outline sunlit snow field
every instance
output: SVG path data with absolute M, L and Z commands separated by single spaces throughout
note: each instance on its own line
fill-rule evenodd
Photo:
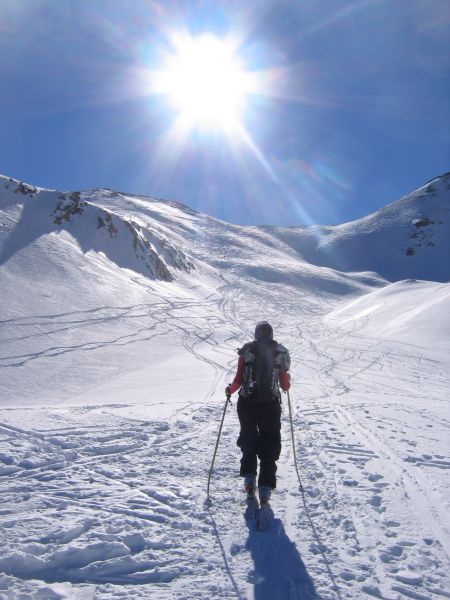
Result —
M 438 180 L 439 201 L 432 209 L 442 222 L 426 257 L 416 247 L 417 275 L 404 276 L 411 264 L 404 252 L 410 230 L 424 232 L 413 223 L 415 206 L 423 213 L 419 192 L 402 211 L 391 205 L 374 221 L 372 245 L 364 239 L 368 220 L 337 227 L 322 244 L 342 251 L 348 241 L 366 250 L 366 269 L 335 270 L 329 252 L 313 254 L 311 231 L 231 226 L 177 205 L 95 190 L 82 195 L 93 204 L 58 228 L 49 217 L 57 193 L 42 191 L 22 195 L 15 193 L 17 183 L 3 177 L 0 204 L 0 589 L 0 598 L 78 599 L 119 598 L 191 599 L 228 598 L 283 599 L 450 598 L 449 440 L 450 286 L 448 282 L 448 179 Z M 255 323 L 263 318 L 272 322 L 276 339 L 288 347 L 293 361 L 291 399 L 304 503 L 294 468 L 286 395 L 283 399 L 283 446 L 270 530 L 263 534 L 244 518 L 242 483 L 239 477 L 238 423 L 234 401 L 227 413 L 212 480 L 212 506 L 205 505 L 208 472 L 224 405 L 224 387 L 232 378 L 237 361 L 236 348 L 250 339 Z M 133 253 L 140 234 L 147 237 L 175 280 L 159 282 Z M 118 233 L 112 236 L 96 225 L 103 214 L 110 214 Z M 374 241 L 380 234 L 393 253 L 390 264 Z M 426 262 L 433 263 L 433 278 L 425 282 Z M 395 267 L 399 277 L 387 279 Z

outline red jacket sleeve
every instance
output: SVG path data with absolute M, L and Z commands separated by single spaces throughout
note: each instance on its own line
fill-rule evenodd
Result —
M 290 380 L 290 376 L 288 372 L 281 370 L 280 369 L 279 378 L 280 386 L 283 391 L 286 391 L 290 389 L 290 384 L 291 386 Z
M 231 394 L 235 393 L 242 385 L 243 383 L 243 379 L 245 364 L 245 359 L 241 356 L 240 355 L 238 362 L 237 372 L 233 381 L 231 384 Z

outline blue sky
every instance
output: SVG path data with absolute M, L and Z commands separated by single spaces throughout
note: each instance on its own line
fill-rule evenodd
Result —
M 341 0 L 253 1 L 49 0 L 2 0 L 0 7 L 0 173 L 42 186 L 67 190 L 102 187 L 176 200 L 219 218 L 238 223 L 294 225 L 316 223 L 338 223 L 363 216 L 424 184 L 427 180 L 450 169 L 450 3 L 446 0 Z M 250 95 L 241 118 L 247 139 L 212 129 L 193 128 L 183 140 L 168 136 L 177 115 L 165 96 L 154 94 L 145 74 L 161 68 L 171 35 L 186 31 L 193 39 L 206 33 L 240 40 L 235 52 L 246 71 L 265 77 L 265 92 Z

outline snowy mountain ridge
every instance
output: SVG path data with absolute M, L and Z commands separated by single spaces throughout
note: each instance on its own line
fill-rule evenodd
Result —
M 123 267 L 128 267 L 156 279 L 171 281 L 178 270 L 188 271 L 195 265 L 186 257 L 186 252 L 206 262 L 211 258 L 221 268 L 228 266 L 242 267 L 242 259 L 253 264 L 252 276 L 271 279 L 288 274 L 279 263 L 289 262 L 289 273 L 297 271 L 300 278 L 305 272 L 300 263 L 310 263 L 316 266 L 346 272 L 375 272 L 390 281 L 412 278 L 445 281 L 450 280 L 450 265 L 440 257 L 450 255 L 450 174 L 436 178 L 415 192 L 359 220 L 332 227 L 245 227 L 227 224 L 192 210 L 178 203 L 163 201 L 123 194 L 107 190 L 91 190 L 66 194 L 37 188 L 5 177 L 0 177 L 0 187 L 5 191 L 12 188 L 13 194 L 25 196 L 24 207 L 31 205 L 31 199 L 36 196 L 42 218 L 54 200 L 56 206 L 51 212 L 53 224 L 77 232 L 81 247 L 104 252 Z M 267 269 L 267 260 L 259 271 L 253 267 L 257 266 L 258 247 L 276 258 L 271 273 Z M 199 253 L 198 237 L 209 237 L 209 245 L 214 244 L 216 253 Z M 89 235 L 87 244 L 80 233 L 89 224 L 91 230 L 98 229 L 98 235 Z M 222 246 L 231 256 L 220 260 Z M 120 253 L 114 250 L 119 244 L 112 244 L 108 238 L 120 241 Z M 129 253 L 130 241 L 134 249 L 134 257 Z M 233 264 L 232 255 L 239 257 Z M 249 252 L 244 252 L 247 240 Z M 236 244 L 238 252 L 232 252 Z M 45 207 L 42 196 L 46 197 Z
M 169 269 L 189 271 L 192 265 L 186 258 L 179 248 L 170 244 L 155 228 L 147 229 L 142 227 L 131 218 L 116 213 L 110 208 L 102 208 L 91 201 L 91 193 L 74 192 L 68 193 L 57 192 L 36 188 L 27 184 L 9 179 L 4 184 L 4 189 L 11 189 L 18 197 L 17 203 L 22 206 L 20 218 L 3 248 L 3 256 L 0 260 L 7 260 L 10 247 L 14 245 L 15 239 L 20 240 L 20 230 L 39 237 L 64 229 L 76 238 L 83 252 L 90 250 L 103 253 L 120 266 L 144 273 L 149 277 L 169 282 L 174 278 Z M 95 196 L 100 197 L 106 193 L 113 196 L 117 195 L 100 189 Z M 120 238 L 120 246 L 111 242 L 116 238 Z
M 450 256 L 450 174 L 446 173 L 410 194 L 359 220 L 332 227 L 316 227 L 309 229 L 278 230 L 280 237 L 294 248 L 308 261 L 319 266 L 325 266 L 345 271 L 374 271 L 390 281 L 413 278 L 446 282 L 450 280 L 450 262 L 444 258 Z
M 7 178 L 0 178 L 0 560 L 0 598 L 109 600 L 123 598 L 153 600 L 231 598 L 266 600 L 398 600 L 447 598 L 450 590 L 450 456 L 448 451 L 450 378 L 449 174 L 367 217 L 335 227 L 246 227 L 225 223 L 177 203 L 100 189 L 66 192 L 46 190 Z M 283 397 L 282 448 L 269 532 L 262 534 L 243 518 L 236 406 L 228 408 L 212 480 L 212 507 L 204 506 L 206 482 L 225 399 L 222 391 L 236 371 L 236 348 L 252 338 L 255 323 L 263 318 L 272 322 L 277 340 L 289 348 L 291 359 L 293 425 L 304 496 L 300 491 L 293 464 L 288 405 Z

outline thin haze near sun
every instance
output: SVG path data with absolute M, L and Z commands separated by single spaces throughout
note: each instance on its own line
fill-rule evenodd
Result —
M 164 96 L 176 114 L 180 129 L 187 130 L 198 129 L 219 130 L 228 135 L 234 135 L 242 128 L 241 117 L 249 95 L 257 92 L 256 79 L 251 72 L 246 71 L 237 53 L 236 43 L 229 39 L 221 39 L 209 33 L 194 37 L 186 33 L 171 35 L 171 51 L 167 53 L 160 69 L 151 73 L 151 84 L 152 92 Z

